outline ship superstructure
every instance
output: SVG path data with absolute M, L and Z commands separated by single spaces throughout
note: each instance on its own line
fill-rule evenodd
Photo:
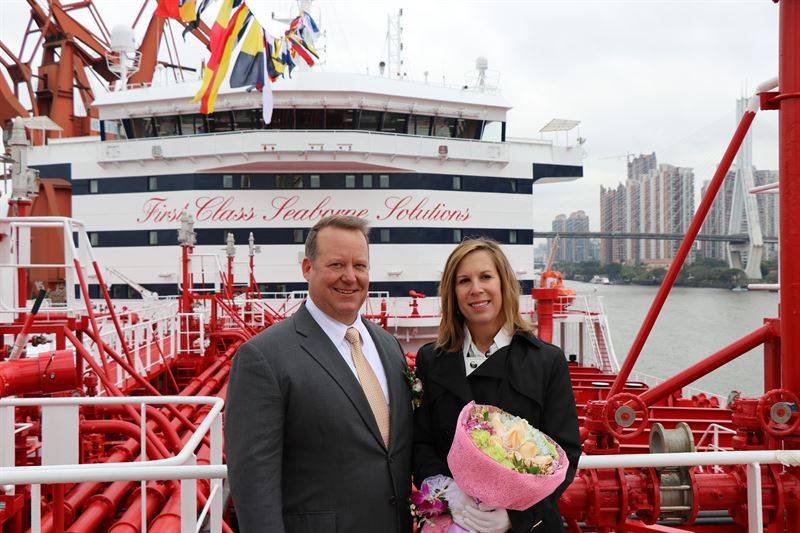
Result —
M 353 210 L 373 221 L 372 262 L 376 289 L 363 314 L 399 335 L 410 346 L 436 327 L 435 299 L 421 296 L 438 277 L 437 267 L 454 242 L 475 232 L 501 241 L 526 289 L 532 277 L 532 246 L 526 241 L 534 182 L 571 179 L 580 174 L 580 148 L 508 139 L 503 133 L 508 104 L 486 87 L 451 89 L 388 79 L 318 73 L 287 81 L 275 94 L 275 124 L 259 124 L 259 98 L 245 91 L 222 91 L 215 116 L 200 116 L 186 101 L 193 86 L 143 87 L 96 97 L 98 136 L 44 140 L 34 129 L 50 125 L 41 117 L 15 120 L 9 140 L 12 190 L 0 218 L 0 529 L 16 533 L 23 531 L 233 531 L 237 522 L 224 483 L 222 412 L 231 363 L 239 344 L 290 315 L 304 301 L 298 275 L 302 239 L 310 223 L 326 209 Z M 781 76 L 758 85 L 623 365 L 617 363 L 602 305 L 551 283 L 533 289 L 523 311 L 537 321 L 539 336 L 565 349 L 580 420 L 584 452 L 576 478 L 557 503 L 569 531 L 794 531 L 798 529 L 800 391 L 795 344 L 798 270 L 792 209 L 800 196 L 791 179 L 799 174 L 795 133 L 800 125 L 800 2 L 780 1 Z M 781 112 L 781 173 L 781 316 L 765 318 L 763 325 L 659 384 L 636 375 L 633 368 L 715 196 L 759 108 Z M 759 345 L 764 349 L 764 396 L 722 398 L 690 389 L 692 382 Z M 58 209 L 57 177 L 72 187 L 74 216 L 40 216 L 41 204 Z M 392 203 L 417 194 L 431 198 L 425 205 Z M 42 30 L 57 33 L 64 15 Z M 62 279 L 61 291 L 48 290 L 52 279 Z M 49 0 L 57 15 L 61 3 Z

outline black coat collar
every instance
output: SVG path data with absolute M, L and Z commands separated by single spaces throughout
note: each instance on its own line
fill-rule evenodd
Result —
M 507 371 L 503 377 L 508 379 L 512 387 L 541 404 L 541 392 L 536 385 L 538 381 L 536 373 L 540 372 L 539 365 L 535 363 L 530 365 L 528 360 L 533 353 L 544 348 L 545 344 L 531 333 L 523 332 L 516 332 L 513 337 L 509 347 Z M 427 371 L 427 378 L 437 383 L 466 403 L 474 399 L 467 379 L 463 351 L 448 352 L 438 349 Z M 523 364 L 525 368 L 525 373 L 520 371 Z

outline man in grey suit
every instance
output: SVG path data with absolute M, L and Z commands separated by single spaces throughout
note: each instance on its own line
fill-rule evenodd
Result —
M 406 363 L 399 341 L 376 325 L 358 316 L 367 295 L 369 280 L 368 226 L 363 219 L 334 215 L 320 220 L 311 230 L 306 241 L 302 272 L 308 283 L 308 300 L 294 315 L 264 331 L 240 347 L 235 356 L 227 393 L 224 429 L 229 482 L 241 532 L 318 533 L 348 532 L 405 533 L 412 531 L 409 507 L 412 416 L 411 393 L 404 374 Z

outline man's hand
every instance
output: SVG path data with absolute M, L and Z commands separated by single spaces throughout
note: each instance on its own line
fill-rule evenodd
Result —
M 505 533 L 510 529 L 511 525 L 507 511 L 504 509 L 482 510 L 484 508 L 473 507 L 466 507 L 463 512 L 462 521 L 459 525 L 467 528 L 472 531 L 477 531 L 483 533 Z

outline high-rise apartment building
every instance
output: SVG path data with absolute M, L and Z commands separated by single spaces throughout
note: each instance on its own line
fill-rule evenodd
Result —
M 605 232 L 622 232 L 626 230 L 627 204 L 625 185 L 620 184 L 615 188 L 606 188 L 601 185 L 600 194 L 600 231 Z M 626 258 L 626 244 L 624 240 L 616 239 L 602 239 L 600 243 L 600 262 L 604 264 L 609 263 L 624 262 Z
M 765 236 L 779 236 L 780 221 L 779 220 L 779 195 L 767 192 L 756 195 L 762 234 Z M 778 172 L 774 170 L 754 170 L 755 185 L 760 186 L 770 184 L 778 181 Z M 777 243 L 765 243 L 763 259 L 768 260 L 776 259 L 778 250 Z
M 718 235 L 724 235 L 728 232 L 735 180 L 735 171 L 731 170 L 727 174 L 701 229 L 701 234 Z M 727 260 L 727 243 L 715 241 L 700 241 L 700 256 L 706 259 Z M 705 198 L 711 180 L 705 180 L 701 190 L 701 198 Z
M 558 248 L 554 259 L 559 262 L 581 262 L 591 260 L 592 256 L 589 238 L 561 237 Z M 584 211 L 580 210 L 567 215 L 561 214 L 556 216 L 552 223 L 552 231 L 557 233 L 570 232 L 589 232 L 589 218 Z M 552 239 L 548 239 L 549 246 L 552 246 Z

